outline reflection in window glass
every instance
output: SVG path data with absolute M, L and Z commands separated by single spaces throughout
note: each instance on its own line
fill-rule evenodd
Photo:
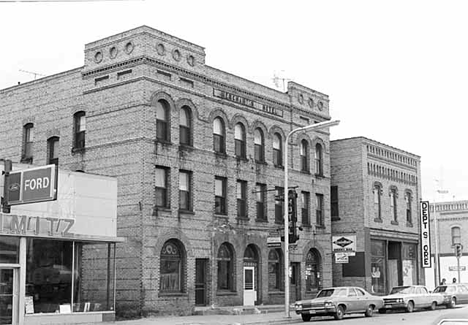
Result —
M 0 237 L 0 263 L 8 263 L 15 264 L 19 263 L 19 239 L 18 237 L 14 237 L 2 236 L 4 237 Z

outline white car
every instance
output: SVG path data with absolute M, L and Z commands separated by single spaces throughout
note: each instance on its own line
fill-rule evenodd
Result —
M 388 310 L 404 310 L 407 312 L 413 312 L 414 309 L 427 309 L 434 310 L 438 305 L 442 305 L 444 301 L 444 296 L 439 293 L 430 293 L 425 286 L 419 285 L 412 285 L 410 286 L 404 286 L 394 287 L 389 295 L 383 297 L 384 305 L 379 310 L 380 313 L 384 313 Z

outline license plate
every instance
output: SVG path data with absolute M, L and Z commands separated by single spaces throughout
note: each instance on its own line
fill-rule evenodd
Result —
M 386 305 L 383 307 L 387 308 L 391 308 L 391 305 Z
M 314 310 L 309 310 L 309 314 L 316 314 L 316 311 Z

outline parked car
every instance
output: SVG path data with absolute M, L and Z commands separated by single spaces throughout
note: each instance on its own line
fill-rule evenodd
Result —
M 296 301 L 295 304 L 295 308 L 296 314 L 300 314 L 304 322 L 305 321 L 309 321 L 314 316 L 322 316 L 326 315 L 331 316 L 338 320 L 342 319 L 345 314 L 358 313 L 364 313 L 366 317 L 372 317 L 374 310 L 382 309 L 383 303 L 382 298 L 377 296 L 372 295 L 363 289 L 358 287 L 331 287 L 320 290 L 315 298 L 306 300 Z
M 416 308 L 421 309 L 425 308 L 433 310 L 439 305 L 442 305 L 444 300 L 443 296 L 439 293 L 430 293 L 425 286 L 419 285 L 412 285 L 410 286 L 399 286 L 392 289 L 389 295 L 383 297 L 384 306 L 378 310 L 381 313 L 386 313 L 387 310 L 404 310 L 407 312 L 412 312 Z
M 458 304 L 464 304 L 468 303 L 468 289 L 466 285 L 454 283 L 454 284 L 439 285 L 434 289 L 434 293 L 439 293 L 443 295 L 444 299 L 443 304 L 448 308 L 454 308 Z

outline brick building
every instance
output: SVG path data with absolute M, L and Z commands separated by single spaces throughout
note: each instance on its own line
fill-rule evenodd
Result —
M 329 96 L 290 81 L 286 92 L 280 92 L 206 65 L 204 48 L 145 26 L 86 44 L 84 66 L 6 89 L 0 90 L 0 154 L 14 161 L 39 165 L 55 163 L 62 169 L 118 177 L 118 236 L 127 238 L 126 242 L 117 245 L 117 313 L 121 315 L 139 315 L 173 313 L 188 314 L 195 306 L 212 305 L 278 304 L 284 301 L 283 249 L 274 242 L 283 226 L 282 203 L 277 196 L 283 194 L 283 150 L 289 150 L 290 186 L 294 186 L 298 196 L 298 218 L 302 231 L 296 246 L 291 251 L 291 300 L 312 296 L 320 287 L 332 285 L 330 234 L 330 143 L 328 130 L 297 133 L 285 149 L 283 143 L 289 130 L 330 119 Z
M 431 238 L 432 268 L 426 271 L 426 282 L 429 288 L 433 288 L 440 283 L 441 280 L 445 278 L 448 283 L 452 282 L 455 277 L 456 282 L 468 283 L 468 276 L 466 268 L 468 264 L 468 255 L 466 251 L 468 247 L 468 237 L 464 232 L 468 227 L 468 201 L 465 200 L 461 201 L 457 201 L 435 202 L 430 204 Z M 462 245 L 460 257 L 461 258 L 457 259 L 455 247 L 458 243 Z M 460 272 L 457 271 L 460 267 Z
M 331 210 L 333 241 L 333 252 L 337 255 L 340 242 L 355 244 L 355 256 L 349 256 L 347 263 L 333 263 L 333 285 L 357 285 L 377 294 L 385 294 L 394 286 L 422 283 L 424 276 L 420 261 L 419 246 L 419 202 L 421 194 L 420 173 L 420 157 L 418 156 L 364 137 L 356 137 L 332 141 L 330 153 L 331 157 Z

